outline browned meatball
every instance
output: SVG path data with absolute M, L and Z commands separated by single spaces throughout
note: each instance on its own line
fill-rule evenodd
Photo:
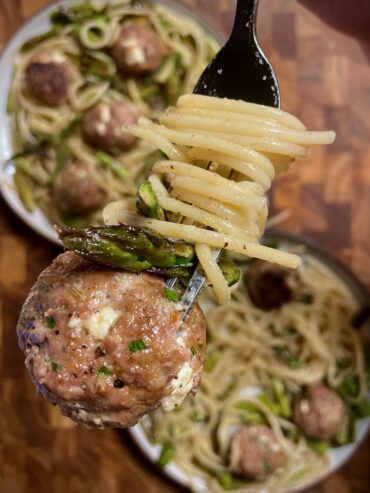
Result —
M 343 422 L 346 413 L 344 404 L 342 400 L 336 392 L 324 385 L 315 385 L 308 387 L 307 396 L 297 399 L 294 406 L 294 420 L 297 425 L 303 434 L 308 437 L 323 440 L 334 438 L 339 431 Z
M 63 213 L 73 215 L 86 214 L 94 211 L 104 206 L 107 198 L 106 193 L 97 183 L 89 166 L 80 162 L 72 162 L 65 167 L 58 176 L 53 187 L 52 196 L 54 202 L 58 210 Z
M 179 306 L 164 296 L 165 283 L 162 278 L 148 274 L 135 274 L 92 264 L 71 251 L 61 255 L 41 274 L 23 306 L 17 328 L 20 348 L 26 353 L 25 363 L 40 394 L 61 407 L 63 413 L 79 423 L 100 427 L 107 426 L 127 427 L 135 424 L 142 415 L 161 405 L 166 409 L 170 409 L 180 403 L 187 394 L 198 386 L 205 354 L 205 320 L 199 306 L 195 306 L 179 332 L 177 327 L 181 324 Z
M 248 425 L 240 428 L 233 440 L 232 445 L 232 452 L 239 458 L 236 472 L 240 473 L 249 479 L 260 480 L 264 479 L 285 463 L 285 455 L 272 430 L 267 425 Z
M 299 286 L 299 278 L 298 273 L 294 270 L 290 269 L 262 260 L 254 260 L 250 263 L 250 267 L 247 276 L 247 288 L 252 301 L 256 306 L 264 310 L 270 310 L 278 308 L 292 299 L 295 292 Z
M 154 30 L 147 26 L 133 24 L 122 28 L 116 42 L 112 49 L 112 56 L 116 63 L 119 70 L 124 74 L 130 74 L 140 76 L 146 75 L 152 72 L 158 68 L 161 62 L 164 52 L 160 39 Z
M 104 103 L 102 102 L 90 109 L 85 116 L 82 128 L 84 138 L 87 143 L 96 148 L 102 149 L 111 154 L 115 154 L 120 152 L 129 150 L 135 146 L 137 139 L 127 131 L 125 127 L 135 124 L 138 120 L 138 116 L 127 104 L 120 102 L 116 102 Z
M 52 106 L 57 106 L 65 102 L 67 98 L 68 88 L 72 73 L 72 69 L 67 62 L 56 62 L 52 57 L 45 54 L 40 54 L 31 58 L 31 59 L 25 70 L 25 82 L 28 89 L 33 96 L 47 105 Z

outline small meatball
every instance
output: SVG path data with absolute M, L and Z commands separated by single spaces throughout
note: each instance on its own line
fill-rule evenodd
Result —
M 51 56 L 44 54 L 40 54 L 31 58 L 31 59 L 25 70 L 25 82 L 28 89 L 33 96 L 47 105 L 52 106 L 58 106 L 65 102 L 67 98 L 68 88 L 72 73 L 72 69 L 68 62 L 58 62 Z
M 248 425 L 240 428 L 233 439 L 231 452 L 237 459 L 238 464 L 236 468 L 236 472 L 252 480 L 263 480 L 284 464 L 285 460 L 285 455 L 272 430 L 267 425 Z
M 108 103 L 100 103 L 93 107 L 86 113 L 82 127 L 83 136 L 86 142 L 93 147 L 105 150 L 112 155 L 123 151 L 127 151 L 135 146 L 137 139 L 127 131 L 125 127 L 136 123 L 138 119 L 138 115 L 126 104 L 121 102 L 112 102 Z
M 42 273 L 25 301 L 17 327 L 20 348 L 25 352 L 25 363 L 40 394 L 61 407 L 63 413 L 79 423 L 99 427 L 109 426 L 122 427 L 132 426 L 145 414 L 159 406 L 167 410 L 179 405 L 188 393 L 195 390 L 198 386 L 205 356 L 205 340 L 206 334 L 204 316 L 198 305 L 194 306 L 185 322 L 181 324 L 181 313 L 177 304 L 167 299 L 165 295 L 165 282 L 161 277 L 145 273 L 135 274 L 91 263 L 73 252 L 63 253 Z
M 97 183 L 89 166 L 80 162 L 72 162 L 65 167 L 58 176 L 53 187 L 52 196 L 55 205 L 60 212 L 73 215 L 83 215 L 97 210 L 104 206 L 107 199 L 106 192 Z
M 340 430 L 342 424 L 346 413 L 344 404 L 342 400 L 336 392 L 324 385 L 319 384 L 308 387 L 307 396 L 297 399 L 294 406 L 294 421 L 304 435 L 310 438 L 322 440 L 327 440 L 335 437 Z
M 132 24 L 123 28 L 122 29 L 116 42 L 112 49 L 112 56 L 116 63 L 119 70 L 124 74 L 130 74 L 140 76 L 148 75 L 159 67 L 163 56 L 164 52 L 160 39 L 154 30 L 147 26 L 136 25 Z
M 295 292 L 299 286 L 299 277 L 297 271 L 290 269 L 262 260 L 253 260 L 250 265 L 247 275 L 247 288 L 252 301 L 257 307 L 266 310 L 270 310 L 278 308 L 292 299 Z

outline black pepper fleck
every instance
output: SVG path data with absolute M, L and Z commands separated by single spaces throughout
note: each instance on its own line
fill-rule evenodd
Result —
M 118 379 L 115 379 L 113 384 L 115 388 L 122 388 L 126 385 L 125 384 L 122 380 Z
M 102 357 L 106 355 L 106 353 L 99 345 L 95 350 L 95 355 L 97 358 Z

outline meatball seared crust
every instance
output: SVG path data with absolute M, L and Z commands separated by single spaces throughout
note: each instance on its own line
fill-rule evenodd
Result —
M 194 307 L 185 323 L 181 325 L 179 306 L 165 297 L 163 278 L 145 273 L 135 274 L 92 264 L 71 251 L 59 256 L 39 277 L 23 306 L 17 328 L 20 346 L 26 356 L 25 363 L 40 394 L 61 407 L 63 413 L 79 423 L 100 427 L 107 426 L 127 427 L 135 424 L 141 416 L 162 404 L 165 409 L 170 409 L 182 401 L 186 394 L 198 386 L 205 355 L 205 321 L 199 306 Z

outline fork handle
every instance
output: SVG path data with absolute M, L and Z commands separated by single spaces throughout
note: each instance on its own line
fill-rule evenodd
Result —
M 238 43 L 243 43 L 243 44 L 251 38 L 254 38 L 256 33 L 256 19 L 258 4 L 258 0 L 238 0 L 236 14 L 233 28 L 229 43 L 234 44 Z

